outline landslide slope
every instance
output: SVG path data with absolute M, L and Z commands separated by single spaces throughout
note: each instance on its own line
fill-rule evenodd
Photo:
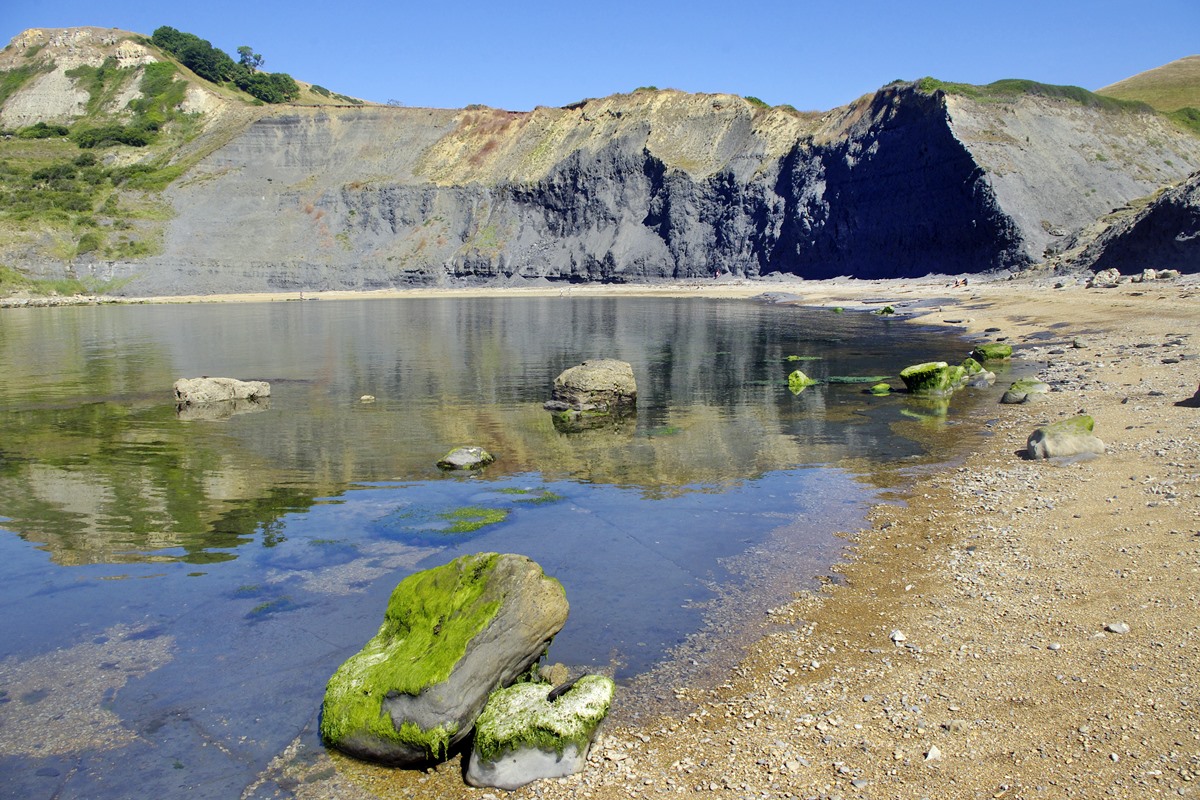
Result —
M 827 113 L 801 113 L 732 96 L 646 90 L 522 113 L 479 107 L 456 110 L 297 104 L 259 108 L 181 72 L 209 104 L 186 115 L 190 126 L 156 157 L 164 178 L 144 195 L 163 212 L 155 250 L 128 254 L 110 248 L 57 254 L 26 240 L 17 264 L 120 280 L 129 294 L 156 294 L 383 287 L 520 277 L 581 281 L 635 281 L 707 277 L 715 274 L 888 277 L 1029 267 L 1101 215 L 1186 177 L 1200 166 L 1200 138 L 1146 105 L 1105 100 L 1082 90 L 1015 81 L 980 88 L 937 82 L 897 83 Z M 64 121 L 76 112 L 58 96 L 80 89 L 71 76 L 59 76 L 57 90 L 29 81 L 3 97 L 0 118 L 28 124 L 38 103 Z M 149 157 L 118 144 L 105 151 L 106 164 Z M 55 102 L 29 97 L 34 87 Z

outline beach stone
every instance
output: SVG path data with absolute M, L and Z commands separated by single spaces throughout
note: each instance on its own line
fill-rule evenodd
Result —
M 470 785 L 512 790 L 539 779 L 564 777 L 581 771 L 586 767 L 588 753 L 596 728 L 608 713 L 615 690 L 613 680 L 599 675 L 585 675 L 567 687 L 555 689 L 544 683 L 521 683 L 492 693 L 476 724 L 474 743 L 465 778 Z
M 1113 268 L 1097 271 L 1086 284 L 1086 288 L 1114 288 L 1119 284 L 1121 276 L 1119 271 Z
M 1124 622 L 1112 622 L 1105 624 L 1104 629 L 1109 632 L 1119 634 L 1125 634 L 1130 632 L 1130 626 Z
M 1005 343 L 978 344 L 971 352 L 971 357 L 981 362 L 985 362 L 991 360 L 1002 360 L 1011 358 L 1012 354 L 1012 346 Z
M 952 369 L 946 361 L 927 362 L 907 367 L 900 371 L 900 376 L 909 392 L 916 394 L 939 395 L 945 395 L 951 393 L 954 388 L 954 382 Z
M 1087 415 L 1078 415 L 1039 428 L 1032 433 L 1027 441 L 1027 457 L 1034 459 L 1043 459 L 1093 453 L 1102 455 L 1105 451 L 1105 444 L 1091 433 L 1095 425 L 1093 418 Z
M 437 462 L 437 466 L 444 470 L 471 470 L 480 469 L 494 462 L 494 456 L 480 446 L 466 446 L 454 449 Z
M 566 369 L 554 379 L 552 401 L 565 403 L 570 409 L 615 412 L 620 409 L 635 406 L 637 389 L 631 363 L 612 359 L 587 360 L 580 365 Z
M 319 731 L 325 743 L 351 755 L 388 764 L 413 766 L 445 758 L 450 748 L 469 735 L 490 694 L 495 688 L 509 685 L 536 663 L 567 619 L 568 605 L 561 583 L 545 575 L 539 565 L 522 555 L 483 553 L 459 557 L 446 565 L 410 575 L 393 590 L 380 630 L 363 648 L 339 667 L 326 686 Z
M 1035 379 L 1021 379 L 1012 383 L 999 402 L 1003 404 L 1022 404 L 1035 402 L 1042 399 L 1051 390 L 1049 385 Z
M 181 378 L 174 383 L 174 394 L 177 405 L 193 405 L 240 400 L 256 400 L 270 396 L 270 384 L 265 381 L 246 381 L 223 377 Z

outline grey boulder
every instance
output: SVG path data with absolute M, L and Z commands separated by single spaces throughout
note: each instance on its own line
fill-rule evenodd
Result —
M 1094 426 L 1094 419 L 1087 415 L 1079 415 L 1038 428 L 1027 439 L 1027 456 L 1032 459 L 1043 459 L 1088 454 L 1102 454 L 1106 451 L 1104 443 L 1092 433 Z
M 566 369 L 556 377 L 553 387 L 552 402 L 580 411 L 606 411 L 614 413 L 622 409 L 631 408 L 636 404 L 637 389 L 632 367 L 629 363 L 613 359 L 587 360 L 580 365 Z
M 482 447 L 476 446 L 458 447 L 447 454 L 437 462 L 437 466 L 444 470 L 471 470 L 480 469 L 494 462 L 494 457 Z
M 179 378 L 174 384 L 174 392 L 176 403 L 181 406 L 191 406 L 209 403 L 236 401 L 255 401 L 271 396 L 270 383 L 263 381 L 246 381 L 222 377 Z

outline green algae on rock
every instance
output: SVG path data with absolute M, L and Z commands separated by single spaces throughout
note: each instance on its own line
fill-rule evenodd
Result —
M 788 375 L 788 386 L 790 391 L 795 394 L 799 393 L 809 386 L 817 384 L 819 382 L 809 377 L 802 370 L 797 370 Z
M 951 393 L 954 388 L 951 369 L 946 361 L 937 361 L 918 364 L 907 367 L 900 372 L 900 376 L 909 392 L 916 394 L 943 395 Z
M 971 351 L 971 356 L 981 362 L 985 362 L 991 360 L 1001 360 L 1011 358 L 1012 354 L 1012 346 L 1004 343 L 979 344 Z
M 476 724 L 473 750 L 466 778 L 471 785 L 514 789 L 535 779 L 561 777 L 581 771 L 586 764 L 587 752 L 597 727 L 607 714 L 615 691 L 612 679 L 598 675 L 584 675 L 559 696 L 551 697 L 551 686 L 543 683 L 523 683 L 493 692 Z
M 326 688 L 320 728 L 323 741 L 354 756 L 391 763 L 414 764 L 445 757 L 450 747 L 468 734 L 491 689 L 511 683 L 537 661 L 568 616 L 563 587 L 524 556 L 484 553 L 460 557 L 446 565 L 411 575 L 397 586 L 389 601 L 384 621 L 376 635 L 333 674 Z

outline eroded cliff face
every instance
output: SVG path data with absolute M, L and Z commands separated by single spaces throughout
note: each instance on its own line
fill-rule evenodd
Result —
M 1086 246 L 1076 262 L 1078 266 L 1099 270 L 1114 268 L 1125 274 L 1134 274 L 1146 269 L 1174 269 L 1187 273 L 1200 272 L 1200 171 L 1181 183 L 1163 192 L 1141 207 L 1121 215 Z
M 105 166 L 170 159 L 183 173 L 164 194 L 175 215 L 164 224 L 160 256 L 113 262 L 94 252 L 55 258 L 52 244 L 10 249 L 41 272 L 128 279 L 127 294 L 152 294 L 377 288 L 467 280 L 537 278 L 577 281 L 635 281 L 790 273 L 804 277 L 897 277 L 1019 268 L 1039 262 L 1101 216 L 1200 170 L 1200 140 L 1156 115 L 1028 94 L 978 100 L 897 83 L 828 113 L 799 113 L 787 107 L 767 108 L 736 96 L 644 91 L 521 113 L 479 107 L 445 110 L 358 106 L 251 107 L 182 71 L 194 130 L 152 153 L 112 147 L 103 156 Z M 120 119 L 139 90 L 139 67 L 162 55 L 133 34 L 101 29 L 28 30 L 0 54 L 0 69 L 38 68 L 0 107 L 0 123 L 15 128 L 38 121 L 71 122 L 83 109 Z M 109 63 L 132 67 L 112 95 L 91 99 L 65 67 Z
M 1106 111 L 1039 97 L 984 104 L 898 84 L 823 116 L 759 107 L 735 96 L 642 92 L 587 102 L 576 107 L 513 113 L 484 108 L 456 111 L 375 107 L 359 109 L 274 108 L 172 187 L 168 194 L 178 214 L 168 228 L 164 256 L 115 268 L 136 276 L 127 291 L 138 293 L 370 288 L 442 283 L 459 278 L 534 277 L 579 281 L 631 281 L 788 273 L 806 277 L 898 277 L 1022 267 L 1038 261 L 1051 244 L 1109 210 L 1186 175 L 1200 163 L 1200 142 L 1150 114 Z

